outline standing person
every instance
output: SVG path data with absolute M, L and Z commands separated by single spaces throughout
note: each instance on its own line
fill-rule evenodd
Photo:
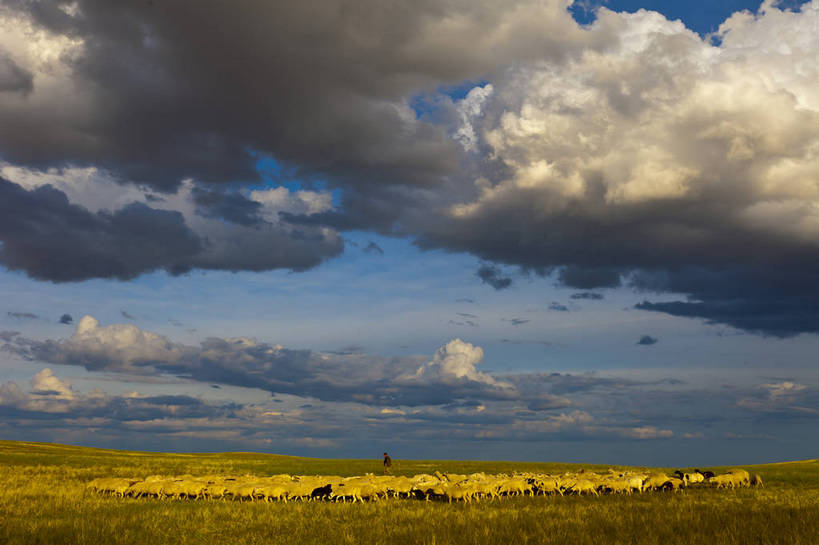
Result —
M 384 473 L 386 474 L 390 474 L 390 468 L 392 464 L 391 458 L 390 457 L 387 452 L 384 452 L 383 456 L 384 456 L 383 462 L 384 468 Z

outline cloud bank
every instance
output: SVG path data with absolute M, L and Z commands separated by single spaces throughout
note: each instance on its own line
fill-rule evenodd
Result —
M 126 280 L 150 271 L 307 269 L 342 252 L 341 229 L 366 229 L 415 238 L 421 247 L 471 253 L 484 261 L 479 277 L 497 290 L 511 285 L 499 264 L 556 276 L 561 283 L 582 290 L 625 285 L 649 292 L 680 294 L 675 303 L 646 301 L 639 309 L 692 317 L 780 338 L 819 330 L 819 262 L 816 250 L 819 161 L 819 71 L 817 67 L 819 0 L 790 11 L 765 0 L 756 13 L 738 12 L 722 23 L 713 42 L 654 12 L 618 13 L 601 7 L 593 24 L 580 28 L 562 0 L 420 2 L 410 8 L 367 0 L 350 3 L 327 0 L 303 6 L 255 1 L 199 3 L 195 18 L 183 5 L 146 3 L 115 7 L 98 0 L 45 4 L 13 0 L 0 8 L 0 127 L 0 158 L 5 166 L 0 186 L 0 264 L 38 279 L 68 282 L 100 277 Z M 296 180 L 309 189 L 288 191 L 282 184 Z M 107 205 L 97 202 L 104 193 L 119 195 Z M 312 186 L 340 190 L 336 199 Z

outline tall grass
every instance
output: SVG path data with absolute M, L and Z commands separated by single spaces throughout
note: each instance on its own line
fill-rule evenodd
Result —
M 99 476 L 120 476 L 232 474 L 270 475 L 279 473 L 352 475 L 379 471 L 379 460 L 327 460 L 253 454 L 162 454 L 104 450 L 54 445 L 0 441 L 0 544 L 73 543 L 104 544 L 144 543 L 149 544 L 225 543 L 234 545 L 264 543 L 349 544 L 468 544 L 529 543 L 727 544 L 778 543 L 815 545 L 819 540 L 819 465 L 817 461 L 744 467 L 764 477 L 766 487 L 733 491 L 704 489 L 681 492 L 589 497 L 519 497 L 470 504 L 397 500 L 352 504 L 320 502 L 265 503 L 261 502 L 140 500 L 105 497 L 85 492 L 85 483 Z M 409 475 L 436 471 L 506 473 L 518 470 L 556 472 L 606 468 L 610 466 L 528 463 L 397 460 L 393 473 Z

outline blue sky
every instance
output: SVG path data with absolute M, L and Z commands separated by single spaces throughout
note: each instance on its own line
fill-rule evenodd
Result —
M 0 135 L 0 336 L 0 438 L 175 451 L 251 450 L 320 456 L 375 457 L 386 449 L 400 457 L 560 460 L 685 466 L 776 461 L 811 457 L 819 400 L 815 236 L 819 98 L 812 83 L 818 3 L 613 1 L 572 6 L 482 2 L 452 7 L 460 28 L 439 12 L 433 19 L 386 11 L 381 19 L 339 19 L 321 47 L 306 50 L 299 41 L 322 17 L 270 6 L 269 20 L 291 21 L 280 48 L 252 18 L 252 1 L 221 14 L 241 39 L 210 65 L 189 55 L 202 36 L 169 12 L 133 11 L 144 32 L 129 64 L 111 69 L 113 52 L 86 47 L 90 39 L 111 40 L 100 8 L 80 1 L 45 14 L 22 11 L 1 14 L 3 29 L 23 22 L 43 30 L 40 43 L 9 33 L 0 42 L 0 121 L 18 119 L 19 135 Z M 288 53 L 256 59 L 266 69 L 244 72 L 235 57 L 267 47 Z M 68 117 L 51 108 L 60 91 L 78 106 Z M 144 92 L 141 100 L 104 78 L 117 76 Z M 727 20 L 716 43 L 702 41 Z M 45 118 L 56 124 L 48 135 L 38 133 Z M 785 31 L 791 41 L 770 45 Z

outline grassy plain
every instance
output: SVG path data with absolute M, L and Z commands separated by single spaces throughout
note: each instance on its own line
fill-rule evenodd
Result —
M 144 478 L 149 475 L 255 474 L 356 475 L 380 470 L 379 460 L 328 460 L 248 453 L 200 454 L 169 454 L 93 449 L 52 444 L 0 441 L 0 544 L 209 544 L 213 543 L 248 544 L 512 544 L 539 543 L 603 544 L 815 544 L 819 543 L 819 460 L 742 467 L 763 476 L 765 487 L 732 491 L 708 489 L 594 497 L 522 497 L 470 504 L 392 500 L 361 504 L 318 502 L 273 503 L 218 501 L 168 501 L 103 497 L 85 492 L 85 484 L 93 478 L 111 476 Z M 393 473 L 411 475 L 436 471 L 506 473 L 517 471 L 559 472 L 623 467 L 549 463 L 439 461 L 395 461 Z

